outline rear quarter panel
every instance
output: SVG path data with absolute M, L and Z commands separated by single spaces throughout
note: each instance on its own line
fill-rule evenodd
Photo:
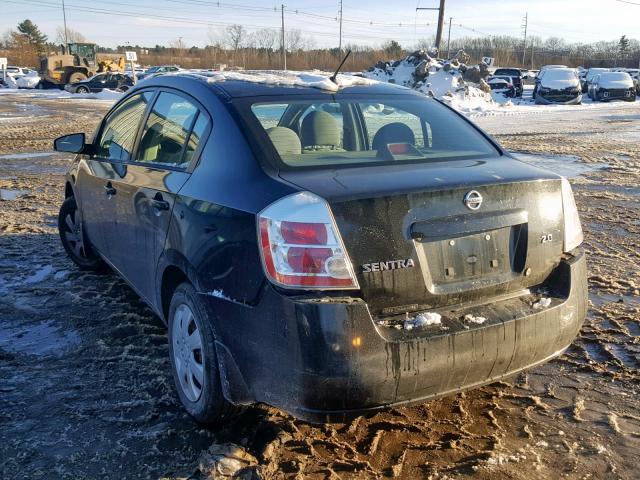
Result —
M 197 97 L 209 112 L 213 121 L 211 132 L 198 163 L 189 179 L 176 197 L 172 220 L 167 237 L 164 253 L 158 268 L 158 282 L 161 282 L 162 273 L 168 265 L 174 264 L 182 268 L 200 293 L 220 295 L 237 302 L 250 304 L 255 301 L 264 280 L 264 276 L 259 255 L 256 227 L 256 214 L 270 203 L 296 190 L 266 175 L 258 164 L 241 131 L 223 103 L 209 87 Z

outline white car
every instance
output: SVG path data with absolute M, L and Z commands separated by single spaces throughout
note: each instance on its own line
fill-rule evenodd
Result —
M 579 77 L 575 69 L 564 68 L 545 69 L 538 78 L 538 82 L 534 91 L 534 99 L 536 104 L 580 104 L 582 100 L 582 91 Z
M 636 100 L 636 87 L 633 80 L 629 74 L 625 72 L 606 72 L 596 75 L 589 86 L 589 97 L 597 101 L 623 100 L 632 102 Z
M 31 70 L 25 67 L 11 66 L 7 66 L 6 69 L 6 74 L 11 76 L 15 79 L 22 77 L 28 74 Z

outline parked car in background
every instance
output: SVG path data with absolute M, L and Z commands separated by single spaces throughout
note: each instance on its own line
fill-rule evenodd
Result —
M 532 94 L 535 99 L 536 92 L 541 79 L 544 75 L 546 71 L 554 69 L 564 69 L 568 68 L 567 66 L 563 65 L 555 65 L 551 64 L 553 65 L 546 65 L 541 68 L 536 74 L 533 92 L 532 93 Z
M 493 92 L 502 94 L 506 97 L 512 98 L 517 96 L 517 90 L 514 85 L 512 77 L 504 75 L 493 75 L 488 78 L 487 82 Z
M 344 76 L 335 83 L 319 75 L 248 73 L 243 81 L 220 72 L 213 77 L 192 74 L 160 75 L 137 85 L 111 108 L 88 145 L 82 132 L 56 139 L 55 150 L 78 154 L 67 175 L 58 223 L 61 240 L 68 255 L 81 269 L 101 269 L 108 263 L 168 325 L 169 355 L 177 393 L 187 411 L 199 422 L 222 421 L 240 406 L 262 401 L 313 422 L 339 421 L 399 405 L 421 402 L 502 379 L 561 355 L 580 331 L 587 309 L 587 276 L 581 224 L 568 180 L 515 159 L 468 119 L 432 98 L 400 86 Z
M 588 93 L 590 84 L 595 76 L 601 73 L 608 72 L 611 70 L 607 68 L 591 68 L 586 71 L 583 79 L 581 79 L 581 88 L 583 93 Z
M 627 69 L 620 70 L 629 74 L 631 77 L 634 83 L 636 90 L 636 94 L 640 96 L 640 69 L 629 68 Z
M 127 74 L 116 72 L 104 72 L 96 75 L 86 80 L 70 84 L 65 85 L 65 90 L 72 93 L 92 93 L 99 92 L 105 89 L 125 91 L 132 87 L 134 84 L 132 78 Z
M 174 65 L 163 65 L 159 66 L 154 66 L 149 68 L 145 70 L 143 74 L 137 76 L 138 79 L 142 79 L 159 74 L 165 73 L 176 72 L 181 70 L 180 66 Z
M 7 66 L 6 69 L 6 74 L 11 76 L 15 79 L 19 78 L 28 74 L 31 70 L 31 69 L 25 67 L 11 66 Z
M 590 98 L 597 101 L 624 100 L 632 102 L 636 100 L 636 86 L 628 73 L 624 72 L 604 72 L 595 76 L 590 83 L 588 93 Z
M 582 100 L 582 92 L 579 78 L 575 69 L 563 68 L 546 69 L 538 78 L 538 81 L 534 90 L 534 97 L 535 103 L 540 104 L 560 103 L 561 104 L 580 104 Z
M 137 79 L 141 78 L 144 74 L 145 73 L 145 69 L 140 67 L 135 67 L 134 71 Z M 127 66 L 124 71 L 124 75 L 125 74 L 129 76 L 132 77 L 132 71 L 130 67 L 131 66 Z
M 515 89 L 515 96 L 521 97 L 523 93 L 523 82 L 525 78 L 527 78 L 526 72 L 524 72 L 518 68 L 497 68 L 494 72 L 492 76 L 496 77 L 501 76 L 506 76 L 512 79 L 512 83 Z

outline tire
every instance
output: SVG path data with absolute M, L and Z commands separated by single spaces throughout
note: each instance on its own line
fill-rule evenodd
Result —
M 77 71 L 70 74 L 66 83 L 70 83 L 71 84 L 86 80 L 88 78 L 87 77 L 83 72 Z
M 67 254 L 76 265 L 82 270 L 90 270 L 97 271 L 104 270 L 106 265 L 97 253 L 93 250 L 87 237 L 82 228 L 82 224 L 79 217 L 79 211 L 75 199 L 72 195 L 64 201 L 60 209 L 58 219 L 58 229 L 62 244 Z
M 190 415 L 197 421 L 204 424 L 216 424 L 237 414 L 241 409 L 229 403 L 223 395 L 215 347 L 213 330 L 204 308 L 197 296 L 194 288 L 188 283 L 182 283 L 176 289 L 171 299 L 168 322 L 169 334 L 169 352 L 175 386 L 182 404 Z
M 87 87 L 83 86 L 78 86 L 76 89 L 76 93 L 82 94 L 89 93 L 89 89 Z

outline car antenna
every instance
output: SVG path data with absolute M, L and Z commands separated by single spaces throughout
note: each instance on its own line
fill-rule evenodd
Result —
M 335 71 L 333 75 L 329 78 L 331 81 L 337 85 L 337 80 L 336 82 L 337 75 L 340 70 L 347 59 L 351 53 L 351 50 L 348 50 L 346 54 Z

